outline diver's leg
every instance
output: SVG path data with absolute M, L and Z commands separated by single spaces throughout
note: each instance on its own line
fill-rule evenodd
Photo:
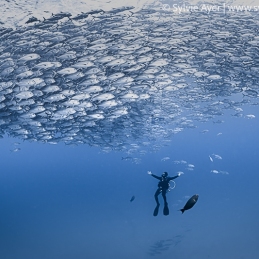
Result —
M 160 194 L 161 190 L 159 189 L 158 188 L 154 196 L 157 204 L 153 213 L 153 216 L 157 216 L 158 214 L 160 203 L 159 205 L 158 196 Z
M 157 191 L 156 191 L 154 196 L 156 201 L 157 205 L 161 205 L 159 203 L 158 196 L 161 192 L 161 189 L 159 188 L 158 187 Z
M 162 196 L 164 200 L 164 201 L 165 206 L 167 204 L 166 191 L 167 190 L 162 190 Z
M 166 196 L 166 190 L 164 190 L 163 189 L 162 194 L 164 201 L 164 205 L 163 214 L 165 215 L 169 215 L 169 210 L 167 201 Z

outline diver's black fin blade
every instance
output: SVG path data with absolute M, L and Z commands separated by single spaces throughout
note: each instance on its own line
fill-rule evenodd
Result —
M 159 209 L 159 205 L 157 205 L 153 213 L 153 216 L 157 216 L 158 214 Z
M 169 209 L 167 203 L 164 207 L 163 212 L 164 215 L 169 215 Z

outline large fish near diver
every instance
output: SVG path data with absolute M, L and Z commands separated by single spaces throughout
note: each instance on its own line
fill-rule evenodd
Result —
M 198 199 L 199 196 L 200 195 L 196 194 L 194 195 L 188 200 L 182 210 L 181 208 L 180 210 L 183 214 L 185 210 L 188 210 L 192 208 L 196 203 Z

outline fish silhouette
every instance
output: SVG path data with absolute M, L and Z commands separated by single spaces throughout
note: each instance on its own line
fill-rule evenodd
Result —
M 186 203 L 183 209 L 180 209 L 180 210 L 183 214 L 185 210 L 188 210 L 192 208 L 196 203 L 198 199 L 199 195 L 197 194 L 196 194 L 192 196 Z

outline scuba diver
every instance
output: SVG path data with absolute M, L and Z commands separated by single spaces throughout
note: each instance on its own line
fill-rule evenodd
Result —
M 167 201 L 166 197 L 166 193 L 170 186 L 170 181 L 177 178 L 178 177 L 182 174 L 183 174 L 183 172 L 179 172 L 177 176 L 172 177 L 168 177 L 168 173 L 166 172 L 164 172 L 161 176 L 161 177 L 155 175 L 150 172 L 152 171 L 148 171 L 147 173 L 155 178 L 159 180 L 158 187 L 157 191 L 156 191 L 154 196 L 156 201 L 157 205 L 154 211 L 153 216 L 157 216 L 160 204 L 158 200 L 158 196 L 161 192 L 164 200 L 164 207 L 163 214 L 165 215 L 169 215 L 169 210 Z

